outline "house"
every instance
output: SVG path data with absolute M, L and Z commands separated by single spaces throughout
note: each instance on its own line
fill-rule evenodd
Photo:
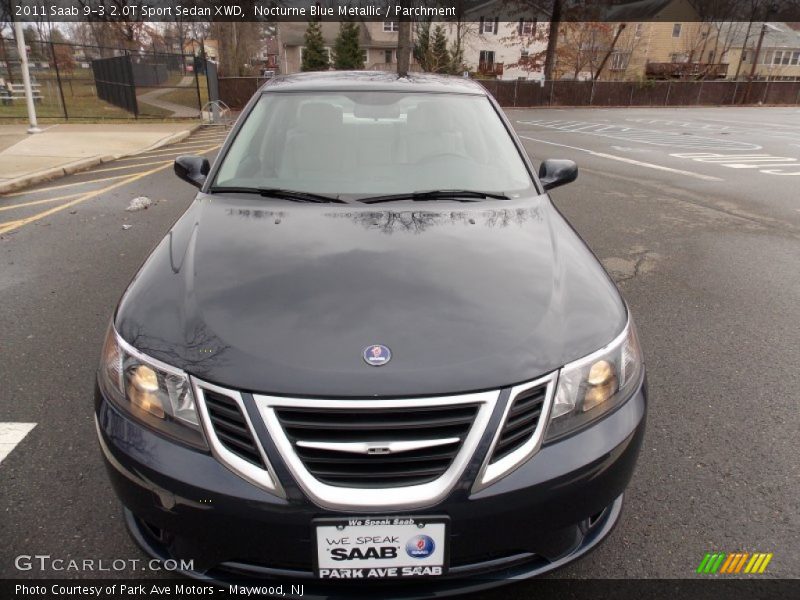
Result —
M 795 24 L 776 22 L 755 22 L 751 24 L 743 23 L 729 34 L 732 39 L 728 53 L 732 71 L 729 78 L 749 79 L 751 72 L 756 80 L 783 81 L 800 81 L 800 31 Z M 761 48 L 757 47 L 761 38 Z
M 691 0 L 641 0 L 637 2 L 621 4 L 608 10 L 606 22 L 600 23 L 566 23 L 561 30 L 558 72 L 578 74 L 575 78 L 596 78 L 604 80 L 679 79 L 721 79 L 728 75 L 727 48 L 722 47 L 719 32 L 719 24 L 702 20 Z M 580 28 L 594 27 L 594 36 L 588 36 Z
M 359 22 L 360 44 L 365 56 L 365 69 L 392 71 L 396 70 L 399 23 L 394 21 Z M 302 63 L 302 54 L 305 42 L 305 35 L 308 24 L 304 22 L 280 22 L 278 26 L 277 43 L 278 58 L 281 73 L 288 74 L 300 72 Z M 325 45 L 331 59 L 333 59 L 333 49 L 340 26 L 338 22 L 322 21 L 320 24 Z M 412 64 L 412 70 L 420 68 Z
M 545 54 L 549 29 L 549 15 L 534 2 L 523 4 L 516 8 L 501 0 L 484 0 L 477 2 L 464 2 L 463 15 L 443 25 L 452 49 L 460 39 L 462 51 L 462 61 L 467 69 L 478 77 L 508 80 L 543 78 Z
M 277 36 L 271 35 L 264 39 L 264 43 L 253 57 L 251 62 L 259 66 L 262 70 L 266 70 L 280 72 L 279 47 Z
M 440 24 L 444 27 L 450 51 L 460 41 L 462 62 L 467 70 L 480 77 L 507 79 L 539 79 L 543 77 L 543 66 L 549 28 L 549 18 L 544 10 L 532 4 L 515 12 L 513 21 L 509 21 L 509 9 L 503 0 L 462 1 L 463 11 L 455 20 L 431 23 L 434 27 Z M 365 69 L 395 71 L 396 67 L 399 23 L 395 21 L 370 21 L 359 23 L 361 48 L 365 51 Z M 278 46 L 281 73 L 294 73 L 300 70 L 307 22 L 280 22 L 278 29 Z M 330 55 L 340 28 L 338 23 L 322 21 L 321 30 Z M 412 57 L 410 70 L 420 70 Z M 412 22 L 412 38 L 417 30 Z
M 193 38 L 184 43 L 183 53 L 188 55 L 199 56 L 204 50 L 207 58 L 216 62 L 219 62 L 219 40 L 211 39 L 198 40 Z

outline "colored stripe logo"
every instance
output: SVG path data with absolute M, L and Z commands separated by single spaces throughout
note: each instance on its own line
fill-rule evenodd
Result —
M 742 573 L 747 574 L 759 574 L 764 573 L 773 556 L 773 553 L 748 553 L 744 552 L 728 553 L 716 552 L 718 553 L 706 553 L 700 564 L 696 569 L 696 573 L 701 574 L 738 574 Z

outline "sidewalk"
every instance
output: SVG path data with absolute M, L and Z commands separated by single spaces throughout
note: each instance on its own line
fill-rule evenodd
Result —
M 56 178 L 125 156 L 136 154 L 182 140 L 189 136 L 201 123 L 190 123 L 106 124 L 62 124 L 44 127 L 42 134 L 26 134 L 27 125 L 0 125 L 0 195 L 37 183 Z
M 147 104 L 172 112 L 171 118 L 196 118 L 200 116 L 200 112 L 198 109 L 161 99 L 162 96 L 178 88 L 194 89 L 194 76 L 187 76 L 182 79 L 177 88 L 166 88 L 156 89 L 146 93 L 137 96 L 137 102 Z

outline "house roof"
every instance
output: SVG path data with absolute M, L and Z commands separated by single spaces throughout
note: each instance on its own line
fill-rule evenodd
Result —
M 477 19 L 479 16 L 500 15 L 504 18 L 515 20 L 527 15 L 538 14 L 543 14 L 550 15 L 551 0 L 538 1 L 538 0 L 531 1 L 529 0 L 525 3 L 510 3 L 506 0 L 462 0 L 461 5 L 464 14 Z
M 732 42 L 731 47 L 742 48 L 745 44 L 745 40 L 747 36 L 747 48 L 755 48 L 763 25 L 767 25 L 762 46 L 766 48 L 791 48 L 800 49 L 800 31 L 790 24 L 781 22 L 753 22 L 748 35 L 747 34 L 747 23 L 741 23 L 728 25 Z
M 607 20 L 616 22 L 617 21 L 645 20 L 654 18 L 663 10 L 676 0 L 639 0 L 617 5 L 607 10 Z
M 281 43 L 287 46 L 305 46 L 305 35 L 308 25 L 306 22 L 281 22 L 279 25 L 279 38 Z M 326 21 L 320 22 L 323 38 L 327 46 L 332 46 L 339 32 L 340 26 L 340 22 Z M 363 23 L 359 23 L 359 40 L 362 46 L 366 46 L 371 47 L 376 45 L 370 38 L 368 31 Z M 392 48 L 397 43 L 392 43 Z

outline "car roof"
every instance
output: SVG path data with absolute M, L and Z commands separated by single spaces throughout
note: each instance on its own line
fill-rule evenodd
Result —
M 329 71 L 325 72 L 308 72 L 274 77 L 261 87 L 261 93 L 315 91 L 383 91 L 466 94 L 475 95 L 487 95 L 486 89 L 475 81 L 461 77 L 445 76 L 426 73 L 411 73 L 406 77 L 400 77 L 395 73 L 376 71 Z

